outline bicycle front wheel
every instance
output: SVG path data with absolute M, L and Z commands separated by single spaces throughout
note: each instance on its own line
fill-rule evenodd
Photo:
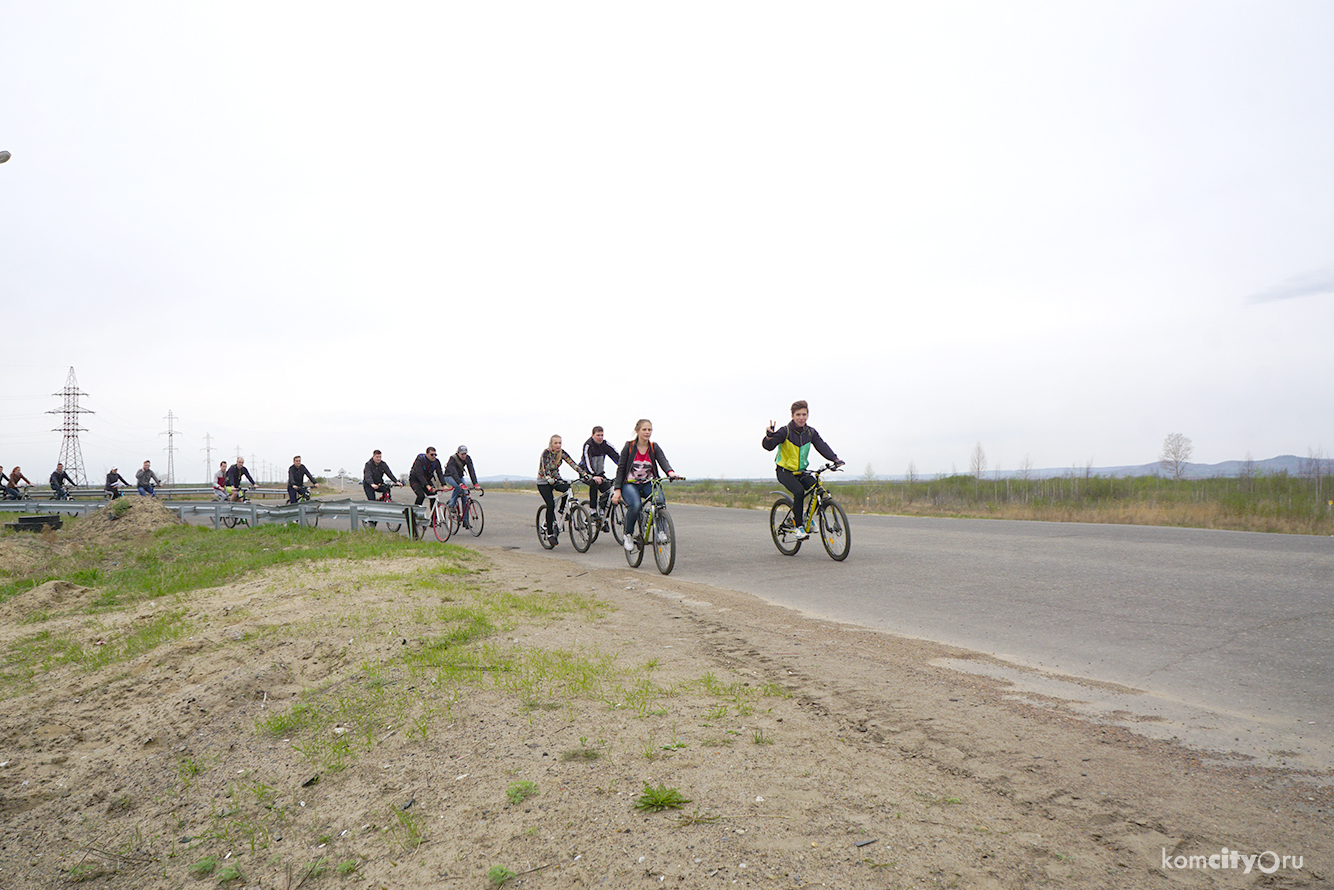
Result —
M 624 550 L 627 562 L 631 567 L 639 567 L 642 561 L 644 553 L 643 532 L 648 515 L 648 508 L 646 507 L 635 527 L 634 532 L 630 539 L 633 544 L 632 550 Z
M 626 516 L 626 508 L 624 502 L 619 502 L 612 507 L 610 513 L 610 524 L 613 535 L 618 545 L 623 545 L 625 520 Z
M 469 503 L 467 514 L 468 520 L 468 527 L 471 533 L 475 537 L 480 536 L 484 525 L 484 515 L 479 503 L 473 498 Z
M 238 522 L 238 518 L 231 515 L 224 515 L 221 520 L 223 525 L 228 529 L 235 528 Z
M 673 521 L 665 507 L 660 507 L 655 512 L 653 520 L 652 544 L 655 562 L 660 572 L 665 575 L 670 574 L 674 566 L 676 554 L 676 546 Z
M 571 508 L 567 521 L 571 542 L 578 552 L 587 552 L 592 542 L 590 529 L 591 523 L 588 512 L 582 505 L 576 504 Z
M 782 497 L 775 501 L 771 509 L 770 518 L 771 535 L 776 548 L 784 555 L 795 555 L 801 547 L 801 540 L 792 538 L 795 531 L 795 520 L 793 512 L 793 503 L 791 499 L 786 497 Z
M 451 535 L 457 532 L 461 526 L 461 515 L 458 507 L 453 508 L 447 508 L 449 530 Z
M 830 499 L 819 507 L 819 524 L 822 542 L 829 556 L 836 561 L 843 561 L 850 553 L 850 530 L 846 511 L 835 501 Z
M 448 509 L 444 503 L 437 501 L 431 515 L 431 526 L 438 541 L 442 543 L 447 542 L 452 531 L 451 524 L 447 515 Z
M 544 549 L 550 550 L 555 547 L 559 536 L 548 533 L 549 511 L 545 504 L 538 508 L 535 521 L 536 531 L 539 542 Z

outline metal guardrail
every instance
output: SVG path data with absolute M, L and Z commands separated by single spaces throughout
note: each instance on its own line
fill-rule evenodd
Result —
M 429 517 L 424 507 L 388 502 L 345 500 L 335 501 L 311 500 L 292 505 L 284 504 L 270 506 L 253 502 L 210 501 L 204 502 L 162 503 L 183 519 L 187 515 L 209 517 L 216 529 L 225 518 L 233 518 L 250 526 L 266 523 L 296 522 L 305 526 L 316 526 L 321 518 L 327 517 L 335 522 L 329 527 L 339 527 L 345 518 L 348 530 L 358 530 L 367 522 L 404 523 L 411 529 L 416 524 L 428 521 Z M 110 500 L 31 500 L 0 501 L 0 512 L 82 515 L 96 511 L 114 502 Z

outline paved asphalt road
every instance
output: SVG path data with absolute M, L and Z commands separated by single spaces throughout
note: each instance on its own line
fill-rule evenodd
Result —
M 779 555 L 768 534 L 767 511 L 673 505 L 680 548 L 672 577 L 750 593 L 807 614 L 953 645 L 992 655 L 1023 668 L 1120 684 L 1146 693 L 1129 699 L 1111 694 L 1093 702 L 1092 711 L 1124 708 L 1163 722 L 1136 726 L 1212 748 L 1229 748 L 1287 765 L 1334 769 L 1334 538 L 1110 525 L 912 518 L 852 514 L 852 553 L 843 564 L 830 560 L 814 537 L 793 558 Z M 490 491 L 483 499 L 487 525 L 478 543 L 541 553 L 533 527 L 538 497 Z M 551 557 L 657 577 L 650 554 L 637 570 L 630 570 L 616 541 L 604 534 L 585 555 L 576 553 L 564 535 Z M 1030 690 L 1090 700 L 1088 687 L 1036 682 Z M 999 674 L 1017 682 L 1043 675 L 1026 670 Z

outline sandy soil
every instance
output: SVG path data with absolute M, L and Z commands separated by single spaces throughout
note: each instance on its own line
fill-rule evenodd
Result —
M 651 678 L 663 692 L 638 711 L 613 698 L 568 697 L 549 707 L 483 684 L 427 712 L 430 725 L 339 726 L 374 740 L 341 770 L 319 769 L 289 740 L 263 734 L 256 725 L 314 689 L 317 705 L 367 682 L 366 665 L 428 642 L 421 609 L 441 601 L 441 592 L 394 582 L 420 569 L 412 559 L 285 568 L 169 603 L 164 599 L 93 619 L 77 610 L 94 592 L 57 580 L 0 604 L 0 644 L 72 627 L 107 640 L 170 609 L 185 608 L 194 624 L 190 635 L 93 675 L 63 667 L 40 676 L 35 689 L 8 701 L 0 728 L 0 888 L 99 887 L 171 888 L 217 884 L 223 872 L 195 879 L 187 868 L 208 855 L 241 871 L 231 887 L 487 887 L 497 865 L 517 873 L 508 887 L 1287 887 L 1326 886 L 1331 876 L 1331 787 L 1087 722 L 1056 701 L 1016 700 L 997 682 L 936 667 L 932 660 L 972 654 L 800 616 L 741 594 L 675 581 L 649 569 L 586 570 L 552 557 L 479 547 L 457 559 L 492 591 L 591 594 L 609 607 L 600 617 L 566 617 L 509 628 L 496 644 L 604 654 L 627 666 L 658 659 Z M 39 538 L 0 538 L 0 560 L 144 533 L 163 518 L 129 517 Z M 1303 857 L 1267 875 L 1268 859 L 1225 869 L 1175 867 L 1223 849 Z M 645 785 L 676 787 L 690 802 L 681 810 L 645 813 L 634 806 Z M 505 793 L 515 782 L 532 782 L 537 795 L 512 804 Z M 743 691 L 733 700 L 706 692 L 700 678 Z

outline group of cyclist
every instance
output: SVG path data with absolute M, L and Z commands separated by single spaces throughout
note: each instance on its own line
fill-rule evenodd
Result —
M 435 447 L 429 445 L 424 452 L 417 455 L 409 472 L 409 484 L 415 495 L 415 505 L 421 506 L 428 497 L 435 497 L 438 491 L 445 487 L 453 487 L 448 506 L 452 511 L 468 489 L 464 476 L 470 479 L 473 488 L 480 490 L 474 463 L 466 445 L 459 445 L 453 455 L 442 465 Z M 372 482 L 372 477 L 382 465 L 391 479 L 395 478 L 381 460 L 376 464 L 380 452 L 376 451 L 366 466 L 363 482 L 368 499 L 376 499 L 373 493 L 378 490 L 383 490 L 383 483 Z M 470 527 L 470 520 L 466 512 L 463 517 L 464 528 Z
M 553 495 L 558 491 L 567 498 L 572 484 L 561 477 L 562 465 L 568 465 L 588 486 L 591 520 L 607 530 L 612 506 L 625 502 L 624 547 L 632 552 L 634 528 L 655 478 L 679 478 L 659 445 L 652 440 L 652 421 L 642 418 L 635 423 L 635 435 L 618 450 L 607 442 L 603 426 L 594 426 L 577 462 L 562 446 L 562 436 L 553 434 L 538 459 L 537 488 L 547 507 L 548 533 L 554 535 L 560 510 Z M 775 451 L 776 478 L 793 495 L 793 516 L 802 517 L 806 493 L 816 482 L 807 469 L 812 449 L 837 466 L 845 464 L 809 423 L 809 406 L 803 399 L 791 405 L 791 421 L 779 428 L 770 420 L 761 443 L 766 451 Z M 480 489 L 474 464 L 466 446 L 461 444 L 443 465 L 434 446 L 417 455 L 407 478 L 418 507 L 446 486 L 452 488 L 449 506 L 452 510 L 469 486 Z M 217 498 L 236 501 L 244 494 L 244 481 L 257 485 L 242 457 L 233 464 L 221 460 L 212 485 Z M 401 482 L 377 448 L 365 465 L 362 483 L 367 500 L 376 501 Z M 297 454 L 288 472 L 287 491 L 289 504 L 309 496 L 306 480 L 315 488 L 316 480 Z M 18 482 L 31 484 L 16 466 L 7 476 L 0 466 L 0 484 L 5 498 L 19 498 Z M 139 494 L 151 495 L 159 481 L 147 461 L 136 474 Z M 59 463 L 49 480 L 58 500 L 69 496 L 65 485 L 74 483 Z M 129 484 L 113 466 L 104 487 L 109 496 L 120 497 L 120 486 Z M 798 526 L 790 534 L 799 541 L 808 535 Z M 608 459 L 615 459 L 614 473 L 608 471 Z
M 567 493 L 572 485 L 561 477 L 561 464 L 568 464 L 588 486 L 592 522 L 607 527 L 610 508 L 624 501 L 626 508 L 624 546 L 628 553 L 634 550 L 633 531 L 641 513 L 644 498 L 650 495 L 653 480 L 663 475 L 673 479 L 677 477 L 661 448 L 651 439 L 653 428 L 650 419 L 639 419 L 635 426 L 635 437 L 627 441 L 619 452 L 605 441 L 605 432 L 603 426 L 594 426 L 590 437 L 584 444 L 580 461 L 576 462 L 563 448 L 561 435 L 551 435 L 548 446 L 539 457 L 537 488 L 547 507 L 548 535 L 556 534 L 555 520 L 560 511 L 554 502 L 554 492 Z M 608 479 L 606 458 L 616 458 L 615 477 Z

